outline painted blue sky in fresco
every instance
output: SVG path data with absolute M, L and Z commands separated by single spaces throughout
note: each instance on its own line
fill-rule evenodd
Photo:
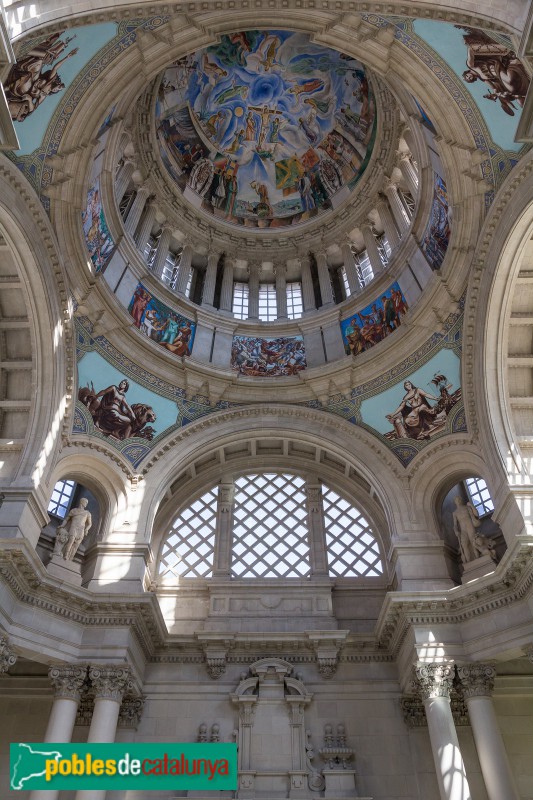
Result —
M 416 19 L 413 23 L 413 28 L 417 35 L 424 40 L 449 64 L 460 79 L 467 91 L 471 94 L 484 118 L 492 138 L 502 149 L 518 152 L 524 144 L 514 142 L 514 138 L 521 112 L 519 106 L 515 103 L 515 117 L 508 116 L 501 108 L 499 103 L 483 98 L 488 92 L 488 86 L 480 80 L 469 84 L 463 80 L 462 75 L 467 68 L 467 47 L 463 39 L 465 31 L 457 29 L 452 24 L 438 21 Z

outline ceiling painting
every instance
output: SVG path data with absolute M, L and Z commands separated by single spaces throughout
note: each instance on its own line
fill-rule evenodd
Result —
M 192 205 L 234 225 L 259 228 L 281 227 L 307 221 L 343 202 L 355 187 L 370 157 L 375 131 L 375 101 L 364 69 L 358 60 L 311 42 L 309 35 L 284 31 L 246 31 L 222 37 L 219 44 L 184 57 L 166 70 L 161 80 L 156 107 L 159 153 L 168 172 Z

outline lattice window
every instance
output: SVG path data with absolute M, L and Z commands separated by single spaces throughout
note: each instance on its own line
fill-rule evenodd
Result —
M 307 576 L 310 570 L 305 484 L 303 479 L 294 475 L 269 473 L 260 475 L 247 475 L 236 480 L 235 487 L 233 539 L 231 572 L 233 577 L 248 578 L 299 578 Z
M 74 491 L 76 485 L 74 481 L 70 480 L 60 480 L 55 485 L 48 508 L 48 513 L 52 515 L 63 519 L 65 517 L 71 502 Z
M 274 321 L 277 317 L 277 305 L 275 284 L 271 283 L 264 283 L 259 285 L 259 312 L 258 316 L 261 321 Z
M 212 574 L 216 525 L 218 487 L 215 486 L 185 509 L 174 522 L 170 533 L 163 545 L 159 569 L 159 575 L 171 574 L 177 577 L 194 577 L 209 578 Z
M 476 478 L 472 477 L 465 480 L 465 484 L 469 497 L 477 512 L 480 518 L 489 514 L 494 510 L 494 504 L 491 498 L 486 482 L 481 478 Z
M 373 280 L 374 276 L 373 270 L 368 253 L 365 248 L 356 258 L 356 266 L 360 283 L 363 288 Z
M 302 287 L 300 282 L 289 282 L 286 287 L 287 295 L 287 313 L 289 319 L 295 319 L 301 317 L 303 313 L 303 308 Z
M 232 312 L 235 317 L 239 319 L 248 319 L 249 288 L 247 283 L 239 282 L 235 282 L 234 284 Z
M 378 251 L 382 262 L 385 267 L 389 263 L 390 257 L 392 251 L 389 243 L 384 233 L 376 237 L 378 247 Z
M 410 219 L 414 216 L 416 208 L 416 202 L 410 192 L 399 190 L 399 195 L 405 210 L 407 214 L 409 219 Z
M 340 577 L 369 576 L 380 576 L 383 572 L 379 546 L 367 520 L 363 516 L 354 506 L 329 488 L 323 485 L 323 502 L 328 563 L 330 575 Z

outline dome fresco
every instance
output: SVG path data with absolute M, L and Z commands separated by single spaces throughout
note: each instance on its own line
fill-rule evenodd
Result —
M 346 55 L 312 42 L 307 34 L 279 31 L 248 31 L 223 36 L 219 43 L 182 58 L 167 69 L 161 78 L 156 104 L 156 123 L 160 156 L 167 170 L 190 204 L 230 223 L 251 228 L 278 228 L 306 221 L 338 206 L 348 197 L 361 176 L 370 157 L 375 135 L 375 101 L 362 63 Z

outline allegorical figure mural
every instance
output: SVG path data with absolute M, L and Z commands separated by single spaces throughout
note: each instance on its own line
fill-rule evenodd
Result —
M 126 395 L 129 389 L 129 381 L 123 378 L 118 385 L 113 384 L 96 392 L 92 382 L 88 385 L 79 389 L 78 398 L 88 409 L 91 415 L 95 426 L 105 435 L 119 440 L 123 440 L 133 437 L 140 437 L 152 441 L 155 431 L 150 423 L 156 422 L 156 416 L 152 407 L 144 403 L 137 403 L 129 404 Z
M 107 264 L 114 250 L 114 242 L 106 222 L 101 200 L 99 176 L 88 190 L 86 208 L 82 213 L 82 223 L 86 244 L 96 273 L 100 272 Z
M 139 283 L 130 302 L 128 310 L 134 321 L 134 325 L 145 335 L 172 353 L 179 356 L 187 356 L 191 354 L 196 326 L 194 322 L 172 310 L 152 295 L 143 285 Z
M 408 305 L 398 283 L 394 282 L 380 297 L 359 312 L 351 315 L 340 323 L 346 354 L 354 356 L 369 349 L 399 328 L 403 317 L 408 310 Z
M 310 41 L 309 35 L 284 31 L 253 31 L 222 36 L 218 44 L 184 57 L 166 70 L 160 84 L 156 112 L 161 160 L 186 197 L 193 204 L 231 223 L 254 227 L 279 227 L 307 220 L 334 205 L 334 197 L 344 186 L 348 194 L 359 178 L 370 156 L 375 117 L 375 103 L 363 65 L 354 59 Z
M 384 435 L 389 439 L 411 438 L 420 440 L 430 439 L 432 435 L 439 432 L 446 424 L 447 415 L 461 398 L 462 392 L 460 388 L 451 394 L 449 390 L 454 388 L 445 375 L 436 373 L 431 381 L 439 395 L 437 396 L 415 385 L 410 380 L 406 380 L 403 385 L 405 393 L 398 406 L 395 410 L 386 415 L 387 419 L 393 424 L 393 431 Z
M 267 339 L 258 337 L 234 336 L 232 345 L 231 368 L 243 375 L 262 377 L 287 376 L 294 375 L 307 367 L 304 343 L 302 337 L 283 337 L 272 339 Z

